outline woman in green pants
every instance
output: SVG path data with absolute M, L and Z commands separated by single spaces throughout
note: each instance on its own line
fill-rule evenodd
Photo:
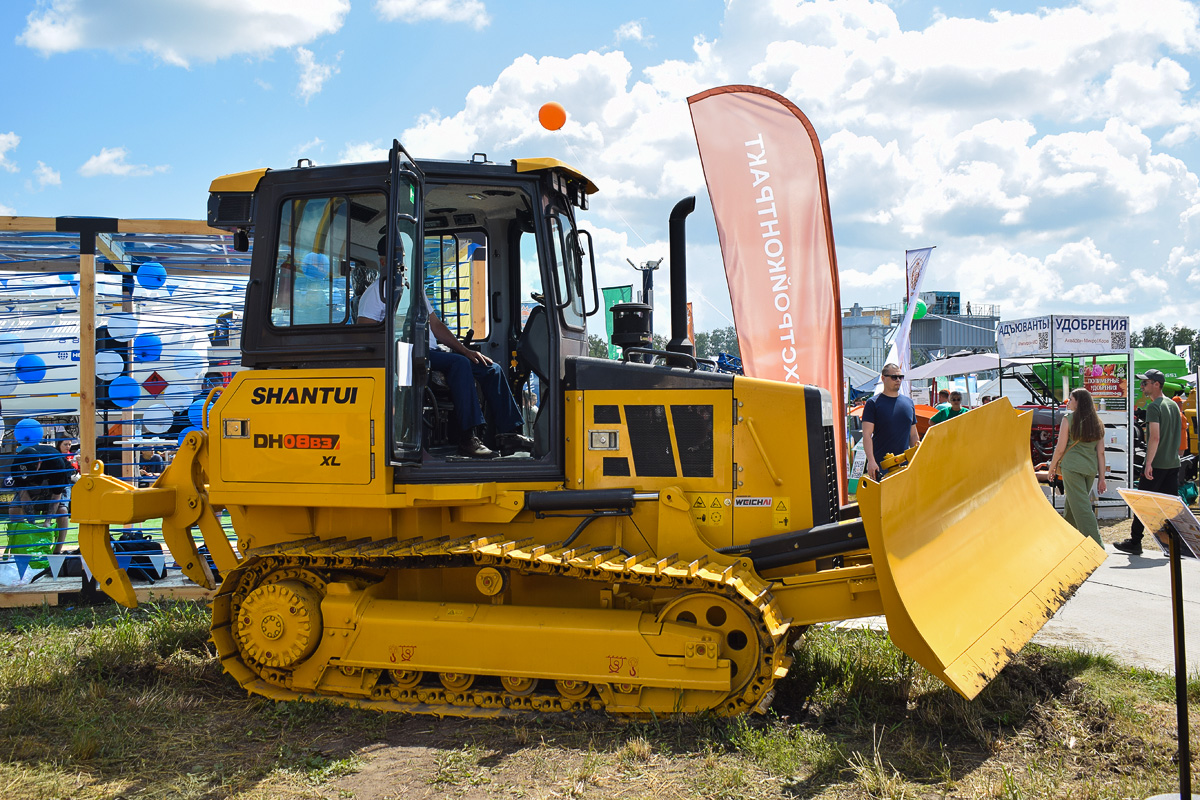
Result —
M 1064 519 L 1082 533 L 1091 537 L 1103 548 L 1103 542 L 1099 534 L 1097 521 L 1091 505 L 1090 492 L 1093 482 L 1099 477 L 1098 490 L 1102 495 L 1106 490 L 1104 442 L 1104 427 L 1096 411 L 1092 397 L 1086 389 L 1079 388 L 1072 391 L 1068 399 L 1067 412 L 1062 421 L 1055 450 L 1049 466 L 1050 474 L 1061 474 L 1065 493 Z

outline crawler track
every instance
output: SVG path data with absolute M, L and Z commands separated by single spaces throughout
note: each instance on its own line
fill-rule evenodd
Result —
M 785 652 L 790 620 L 783 620 L 767 584 L 743 562 L 723 564 L 703 559 L 688 561 L 645 554 L 628 556 L 615 550 L 579 545 L 568 547 L 496 538 L 383 541 L 308 540 L 251 550 L 239 567 L 226 576 L 214 601 L 212 637 L 225 670 L 250 692 L 278 699 L 327 699 L 369 708 L 446 716 L 493 716 L 517 713 L 604 710 L 628 715 L 663 714 L 707 709 L 725 716 L 766 708 L 774 681 L 786 674 L 790 661 Z M 247 643 L 246 626 L 260 624 L 256 615 L 264 593 L 286 594 L 298 606 L 300 596 L 324 597 L 331 583 L 360 589 L 377 585 L 391 572 L 458 567 L 485 568 L 595 585 L 597 598 L 605 591 L 637 587 L 659 599 L 641 613 L 643 622 L 674 623 L 674 630 L 693 631 L 720 646 L 721 668 L 731 675 L 723 691 L 647 684 L 614 674 L 612 682 L 548 676 L 538 678 L 480 671 L 469 659 L 449 669 L 428 672 L 400 670 L 388 663 L 345 665 L 327 641 L 335 636 L 334 630 L 303 630 L 283 637 L 294 651 L 308 650 L 294 664 Z M 642 664 L 643 672 L 671 674 L 665 665 L 678 666 L 683 659 L 664 655 L 662 663 Z M 357 629 L 363 620 L 354 620 L 345 638 L 374 635 Z M 297 612 L 285 603 L 283 614 L 295 632 Z M 444 636 L 462 636 L 461 629 L 447 625 Z M 688 646 L 703 654 L 704 643 Z

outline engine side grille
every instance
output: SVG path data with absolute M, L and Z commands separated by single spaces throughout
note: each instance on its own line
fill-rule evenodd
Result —
M 615 405 L 596 405 L 593 410 L 593 415 L 594 423 L 599 424 L 614 424 L 619 425 L 621 421 L 619 406 Z
M 683 476 L 692 477 L 713 477 L 713 407 L 709 405 L 671 405 L 671 412 L 679 451 L 680 465 Z
M 636 475 L 651 477 L 676 477 L 676 472 L 671 438 L 667 423 L 666 411 L 664 405 L 625 405 L 624 410 Z
M 628 458 L 622 457 L 604 457 L 603 462 L 603 472 L 604 476 L 625 477 L 630 477 L 630 468 Z

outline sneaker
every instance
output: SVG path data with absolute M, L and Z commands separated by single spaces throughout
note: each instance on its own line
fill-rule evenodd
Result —
M 484 459 L 494 457 L 496 453 L 484 445 L 477 435 L 472 434 L 465 435 L 460 440 L 458 448 L 458 455 L 463 457 Z
M 1141 555 L 1143 551 L 1141 541 L 1130 538 L 1113 543 L 1113 547 L 1119 551 L 1133 555 Z
M 533 439 L 518 433 L 512 433 L 498 434 L 496 438 L 496 442 L 502 456 L 508 456 L 518 452 L 531 453 L 534 445 Z

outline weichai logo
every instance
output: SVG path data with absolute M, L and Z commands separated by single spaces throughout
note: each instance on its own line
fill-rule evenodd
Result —
M 357 396 L 357 387 L 343 387 L 325 386 L 323 387 L 293 387 L 289 388 L 279 387 L 270 388 L 264 387 L 256 387 L 252 394 L 251 404 L 270 404 L 355 404 Z
M 253 439 L 253 448 L 276 448 L 294 450 L 340 450 L 340 435 L 334 434 L 254 434 Z

